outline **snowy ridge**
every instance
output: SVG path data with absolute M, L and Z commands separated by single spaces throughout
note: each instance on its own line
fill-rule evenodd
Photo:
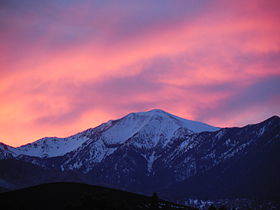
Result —
M 44 138 L 32 143 L 18 147 L 15 152 L 18 155 L 24 155 L 38 157 L 45 157 L 43 158 L 49 157 L 62 156 L 69 152 L 74 150 L 81 146 L 84 142 L 88 140 L 88 138 L 83 136 L 77 135 L 68 138 L 64 138 L 48 137 Z

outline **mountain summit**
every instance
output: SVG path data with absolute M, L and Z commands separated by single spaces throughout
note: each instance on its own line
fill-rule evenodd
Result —
M 215 127 L 202 123 L 194 121 L 188 120 L 175 116 L 159 109 L 155 109 L 150 111 L 133 113 L 129 114 L 122 118 L 118 120 L 110 121 L 104 125 L 106 128 L 103 135 L 105 144 L 121 144 L 125 142 L 129 139 L 135 137 L 139 135 L 149 136 L 148 141 L 146 141 L 146 144 L 151 144 L 154 146 L 159 143 L 166 145 L 174 134 L 178 129 L 187 129 L 191 133 L 197 133 L 205 131 L 215 131 L 219 129 Z

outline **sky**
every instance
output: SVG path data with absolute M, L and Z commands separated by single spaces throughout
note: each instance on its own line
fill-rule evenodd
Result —
M 137 112 L 155 109 L 161 109 L 184 118 L 204 122 L 218 127 L 240 126 L 261 121 L 274 115 L 280 115 L 280 0 L 274 0 L 152 0 L 81 0 L 77 1 L 73 0 L 0 0 L 0 141 L 13 146 L 25 144 L 46 136 L 66 137 L 88 128 L 96 126 L 111 119 L 117 119 L 131 112 Z

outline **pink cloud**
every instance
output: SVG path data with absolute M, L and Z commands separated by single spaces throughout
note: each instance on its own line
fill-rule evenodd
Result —
M 78 5 L 51 3 L 45 2 L 44 7 L 35 5 L 33 9 L 17 6 L 18 15 L 12 16 L 10 11 L 5 13 L 1 21 L 0 58 L 0 140 L 12 145 L 19 145 L 44 136 L 66 136 L 87 128 L 96 126 L 105 121 L 116 118 L 133 111 L 142 111 L 154 108 L 160 108 L 189 119 L 200 120 L 218 126 L 236 126 L 258 121 L 271 115 L 280 114 L 279 103 L 280 49 L 279 6 L 278 1 L 239 1 L 231 2 L 222 0 L 211 2 L 190 3 L 183 1 L 174 1 L 161 5 L 146 1 L 131 3 L 116 7 L 108 3 L 92 4 L 87 1 Z

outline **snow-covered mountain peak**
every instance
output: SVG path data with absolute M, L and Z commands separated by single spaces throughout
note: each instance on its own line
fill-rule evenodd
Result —
M 203 123 L 184 119 L 168 113 L 162 110 L 154 109 L 146 112 L 141 112 L 131 113 L 120 119 L 111 122 L 109 127 L 103 134 L 103 140 L 106 144 L 113 145 L 117 145 L 122 144 L 132 137 L 136 135 L 146 136 L 147 141 L 152 140 L 155 144 L 164 139 L 170 139 L 174 134 L 177 129 L 182 128 L 188 129 L 191 133 L 192 132 L 196 133 L 206 131 L 215 131 L 220 129 Z
M 212 126 L 209 125 L 201 122 L 185 119 L 174 115 L 159 109 L 155 109 L 145 112 L 138 112 L 129 114 L 123 118 L 125 118 L 138 119 L 148 118 L 150 121 L 153 120 L 171 121 L 178 126 L 186 128 L 196 133 L 207 131 L 216 131 L 220 129 L 220 128 Z

